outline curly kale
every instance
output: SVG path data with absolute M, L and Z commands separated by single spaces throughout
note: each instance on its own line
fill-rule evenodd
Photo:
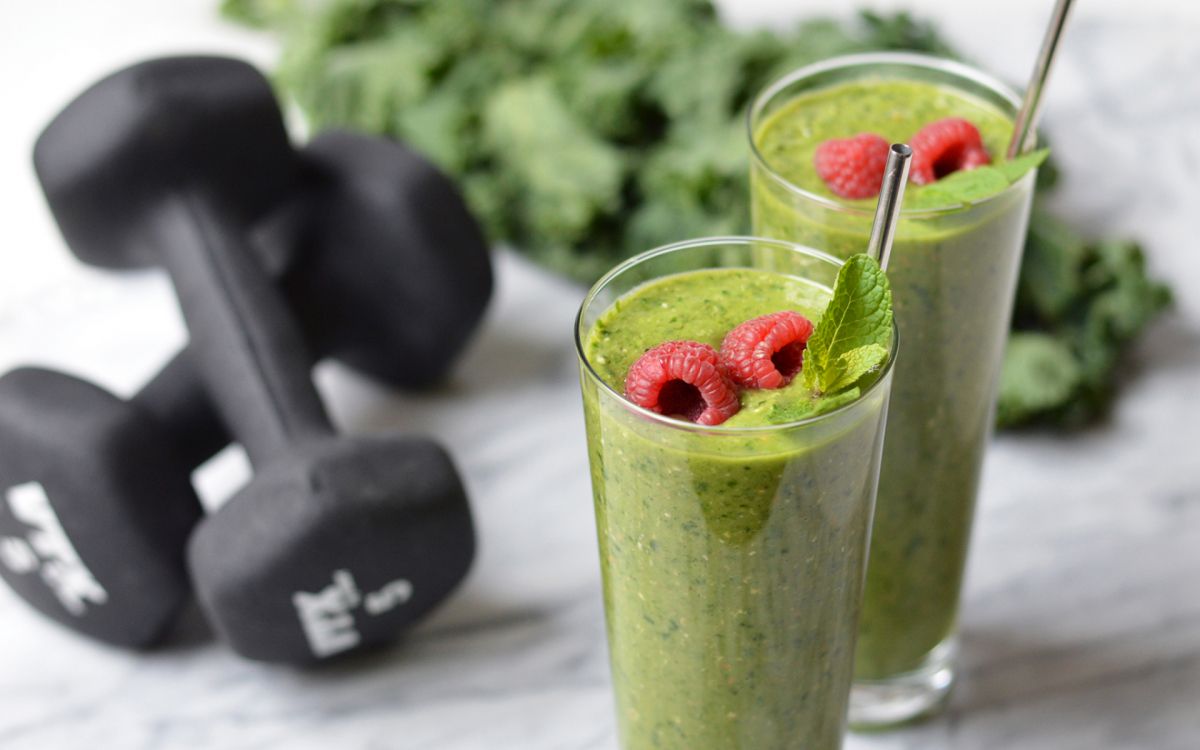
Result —
M 1143 251 L 1135 241 L 1106 239 L 1091 243 L 1069 226 L 1040 209 L 1035 209 L 1026 243 L 1011 336 L 1006 351 L 997 412 L 998 424 L 1003 427 L 1033 422 L 1074 426 L 1086 424 L 1105 412 L 1114 395 L 1115 375 L 1122 351 L 1171 303 L 1169 288 L 1147 277 Z
M 755 91 L 790 69 L 834 55 L 883 49 L 910 50 L 957 57 L 932 24 L 907 15 L 863 12 L 855 20 L 811 19 L 781 32 L 739 32 L 723 25 L 708 0 L 226 0 L 222 11 L 239 22 L 280 32 L 285 47 L 275 80 L 298 104 L 313 127 L 349 126 L 403 138 L 458 177 L 468 200 L 493 237 L 576 279 L 589 282 L 617 261 L 646 248 L 691 236 L 738 233 L 749 227 L 743 113 Z M 1121 352 L 1168 303 L 1167 289 L 1147 278 L 1140 248 L 1130 241 L 1090 242 L 1040 210 L 1032 220 L 998 406 L 998 420 L 1003 427 L 1033 422 L 1076 425 L 1100 415 L 1112 397 L 1114 372 Z M 1049 163 L 1039 173 L 1039 190 L 1049 189 L 1058 173 Z

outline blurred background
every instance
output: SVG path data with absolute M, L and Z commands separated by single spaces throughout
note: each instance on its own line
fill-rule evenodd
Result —
M 450 85 L 413 73 L 420 60 L 403 54 L 378 60 L 354 46 L 355 34 L 370 35 L 370 0 L 341 3 L 351 21 L 324 36 L 303 24 L 305 2 L 229 2 L 242 21 L 221 16 L 218 0 L 44 0 L 0 9 L 0 89 L 8 100 L 0 126 L 0 193 L 6 232 L 0 244 L 0 369 L 30 363 L 62 368 L 129 396 L 183 344 L 185 334 L 166 279 L 157 272 L 109 273 L 81 267 L 65 250 L 34 178 L 29 157 L 38 132 L 73 96 L 108 71 L 147 57 L 198 51 L 242 57 L 270 71 L 290 97 L 297 138 L 315 121 L 371 127 L 406 137 L 462 178 L 468 197 L 497 241 L 498 289 L 487 319 L 447 384 L 427 393 L 400 395 L 334 364 L 318 367 L 317 381 L 339 425 L 357 433 L 399 428 L 431 432 L 451 448 L 466 478 L 480 527 L 480 551 L 468 583 L 418 633 L 396 648 L 309 673 L 242 662 L 213 643 L 196 612 L 162 650 L 137 656 L 87 642 L 46 623 L 0 586 L 0 747 L 287 748 L 325 747 L 562 750 L 615 747 L 584 440 L 570 324 L 588 279 L 639 244 L 737 228 L 737 205 L 722 212 L 746 167 L 718 148 L 631 178 L 676 187 L 652 194 L 665 224 L 639 204 L 601 209 L 588 193 L 553 196 L 582 205 L 579 225 L 548 225 L 510 205 L 508 187 L 491 184 L 470 132 L 378 117 L 378 106 L 438 114 L 428 102 Z M 1111 246 L 1103 289 L 1056 287 L 1106 331 L 1099 339 L 1047 314 L 1036 290 L 1025 289 L 1023 328 L 1071 351 L 1096 354 L 1048 373 L 1015 359 L 1007 385 L 1010 422 L 989 453 L 964 611 L 964 677 L 947 714 L 928 724 L 884 735 L 849 738 L 848 748 L 1195 749 L 1200 740 L 1200 477 L 1194 458 L 1200 439 L 1200 308 L 1195 297 L 1200 271 L 1194 218 L 1200 192 L 1200 6 L 1168 0 L 1079 0 L 1052 78 L 1043 120 L 1060 179 L 1039 198 L 1048 240 L 1030 250 L 1044 261 Z M 1052 3 L 1047 0 L 966 3 L 932 0 L 864 4 L 880 15 L 864 22 L 848 2 L 716 2 L 721 22 L 745 35 L 765 28 L 785 35 L 774 63 L 882 45 L 952 51 L 1017 85 L 1027 77 Z M 204 500 L 213 508 L 246 480 L 250 469 L 240 449 L 229 448 L 196 475 Z M 736 121 L 742 104 L 735 95 L 718 117 Z M 416 35 L 437 46 L 432 24 Z M 637 118 L 610 127 L 638 129 Z

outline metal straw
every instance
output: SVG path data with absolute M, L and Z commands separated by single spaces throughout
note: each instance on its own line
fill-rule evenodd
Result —
M 1016 116 L 1013 135 L 1007 150 L 1006 158 L 1011 159 L 1031 149 L 1036 139 L 1035 134 L 1045 87 L 1052 63 L 1065 25 L 1072 0 L 1058 0 L 1055 7 L 1021 107 Z
M 878 261 L 881 267 L 886 271 L 890 257 L 913 152 L 907 144 L 893 144 L 890 148 L 867 249 L 867 253 Z

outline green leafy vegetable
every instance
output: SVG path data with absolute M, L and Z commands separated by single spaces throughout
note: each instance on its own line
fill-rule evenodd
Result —
M 997 420 L 1003 424 L 1021 420 L 1025 416 L 1053 409 L 1068 401 L 1074 392 L 1081 386 L 1083 379 L 1081 369 L 1069 346 L 1052 335 L 1041 333 L 1015 333 L 1009 338 L 1002 374 L 1000 395 L 997 410 Z
M 542 234 L 562 237 L 573 244 L 584 240 L 598 213 L 608 210 L 619 203 L 622 184 L 621 153 L 606 141 L 597 137 L 558 98 L 549 79 L 530 77 L 503 84 L 488 100 L 484 115 L 483 141 L 493 150 L 497 164 L 513 179 L 507 205 L 523 213 L 532 230 Z
M 998 171 L 1005 177 L 1010 184 L 1015 183 L 1023 177 L 1030 171 L 1038 167 L 1046 161 L 1051 151 L 1047 148 L 1043 148 L 1017 157 L 1010 160 L 1003 160 L 992 165 L 988 168 Z
M 1112 399 L 1122 351 L 1171 303 L 1169 288 L 1147 277 L 1143 252 L 1135 242 L 1112 240 L 1091 242 L 1065 224 L 1035 206 L 1025 250 L 1013 323 L 1015 329 L 1006 353 L 997 409 L 999 426 L 1039 423 L 1071 426 L 1086 424 L 1105 412 Z
M 1016 158 L 969 170 L 957 171 L 914 193 L 905 206 L 912 208 L 929 208 L 962 204 L 969 205 L 997 194 L 1019 180 L 1046 160 L 1049 154 L 1049 149 L 1042 149 Z
M 634 252 L 690 236 L 743 233 L 749 224 L 744 112 L 752 96 L 771 80 L 799 66 L 830 56 L 876 50 L 911 50 L 958 58 L 932 25 L 909 15 L 862 12 L 856 20 L 813 18 L 783 30 L 744 32 L 723 26 L 709 0 L 222 0 L 226 16 L 283 35 L 283 54 L 275 82 L 294 99 L 314 129 L 345 125 L 400 137 L 457 177 L 468 200 L 491 234 L 557 271 L 587 282 Z M 1138 246 L 1122 241 L 1089 242 L 1043 213 L 1033 217 L 1017 301 L 1016 328 L 1050 336 L 1068 351 L 1082 374 L 1076 386 L 1033 392 L 1028 346 L 1010 348 L 999 410 L 1001 423 L 1080 423 L 1104 411 L 1121 351 L 1167 303 L 1167 290 L 1147 277 Z M 919 193 L 953 192 L 951 200 L 974 201 L 1031 169 L 1042 153 L 947 178 Z M 1038 170 L 1038 190 L 1052 187 L 1059 172 L 1050 160 Z M 848 373 L 859 360 L 841 364 Z
M 889 352 L 888 348 L 877 344 L 868 344 L 848 351 L 837 358 L 833 370 L 839 374 L 827 386 L 826 393 L 836 393 L 859 382 L 867 375 L 876 371 L 887 359 Z
M 860 254 L 851 257 L 839 271 L 832 297 L 807 344 L 802 373 L 804 385 L 819 395 L 833 394 L 855 385 L 868 373 L 876 369 L 886 360 L 893 335 L 892 297 L 887 277 L 873 258 Z
M 223 11 L 232 18 L 281 32 L 285 46 L 275 81 L 297 102 L 314 130 L 343 125 L 394 135 L 415 146 L 459 178 L 465 195 L 493 237 L 580 281 L 590 281 L 619 260 L 641 250 L 689 236 L 745 232 L 749 223 L 744 113 L 751 97 L 772 79 L 793 68 L 832 55 L 881 49 L 916 49 L 938 54 L 948 51 L 929 26 L 905 15 L 866 15 L 853 23 L 813 18 L 784 33 L 736 31 L 721 24 L 710 0 L 223 0 Z M 533 146 L 520 135 L 534 125 L 554 134 Z M 599 169 L 595 175 L 577 171 L 586 165 Z M 506 122 L 490 121 L 499 112 Z

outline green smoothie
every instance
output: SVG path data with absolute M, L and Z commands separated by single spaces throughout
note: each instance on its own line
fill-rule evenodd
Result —
M 690 339 L 718 347 L 727 331 L 752 317 L 792 309 L 816 321 L 827 302 L 836 264 L 827 260 L 823 284 L 778 271 L 723 267 L 651 276 L 589 314 L 586 302 L 579 326 L 585 410 L 619 732 L 622 750 L 673 748 L 681 750 L 827 750 L 840 748 L 852 671 L 855 624 L 861 593 L 890 370 L 849 405 L 806 421 L 772 426 L 792 403 L 811 397 L 797 379 L 781 389 L 742 392 L 742 411 L 718 427 L 702 427 L 645 413 L 620 397 L 627 369 L 647 349 L 668 340 Z M 762 256 L 746 252 L 747 265 Z
M 909 186 L 889 270 L 899 329 L 905 333 L 904 351 L 897 362 L 857 651 L 856 680 L 882 681 L 930 668 L 931 654 L 953 635 L 982 458 L 992 419 L 992 411 L 1032 192 L 1032 173 L 1008 188 L 969 205 L 943 205 L 931 187 Z M 1009 101 L 974 81 L 915 66 L 855 66 L 809 88 L 797 77 L 796 94 L 779 96 L 777 105 L 761 108 L 751 127 L 757 154 L 752 174 L 754 232 L 814 246 L 843 256 L 862 251 L 869 234 L 873 202 L 836 199 L 814 171 L 813 152 L 822 141 L 875 131 L 894 143 L 906 140 L 925 124 L 946 117 L 964 117 L 977 126 L 992 157 L 1002 154 L 1012 130 Z

